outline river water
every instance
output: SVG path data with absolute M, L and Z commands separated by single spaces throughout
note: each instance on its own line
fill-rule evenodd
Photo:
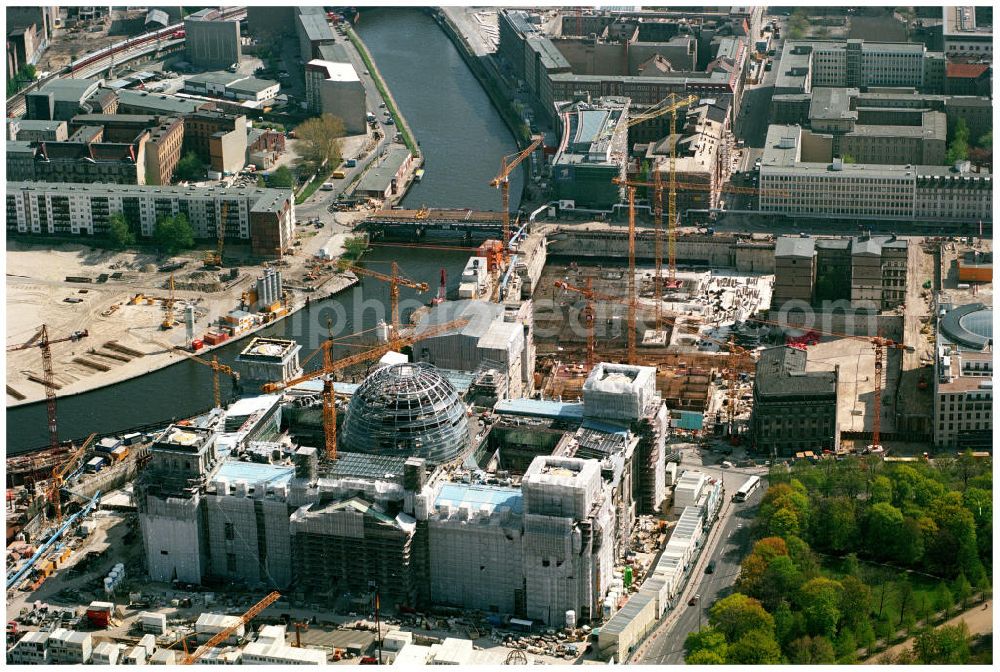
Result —
M 434 21 L 419 9 L 365 9 L 358 28 L 419 142 L 426 159 L 426 176 L 407 196 L 406 205 L 499 210 L 499 193 L 487 183 L 497 172 L 503 155 L 515 151 L 515 140 L 453 45 Z M 201 364 L 185 361 L 138 378 L 57 401 L 59 433 L 62 439 L 83 437 L 92 432 L 109 433 L 139 425 L 186 417 L 208 409 L 212 403 L 212 371 Z M 373 328 L 380 317 L 388 319 L 388 285 L 366 277 L 358 286 L 331 299 L 318 302 L 257 335 L 293 338 L 303 344 L 301 359 L 318 346 L 327 333 L 327 320 L 333 320 L 335 338 Z M 426 303 L 438 289 L 440 268 L 446 269 L 449 292 L 456 292 L 461 270 L 468 259 L 469 252 L 376 247 L 365 258 L 365 263 L 385 273 L 389 260 L 397 259 L 405 276 L 430 284 L 431 291 L 422 295 L 401 287 L 404 322 L 417 301 Z M 7 410 L 7 456 L 42 447 L 48 442 L 45 402 Z M 247 340 L 213 351 L 222 363 L 231 364 Z M 359 351 L 365 342 L 374 343 L 374 334 L 368 331 L 338 350 L 342 354 Z M 516 207 L 523 180 L 520 171 L 511 177 L 512 208 Z M 223 393 L 229 392 L 230 382 L 221 380 Z

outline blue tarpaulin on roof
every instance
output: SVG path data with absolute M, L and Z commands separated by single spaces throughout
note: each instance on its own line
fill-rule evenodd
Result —
M 673 427 L 680 429 L 694 431 L 700 431 L 703 427 L 703 414 L 691 411 L 676 411 L 676 416 L 673 420 Z

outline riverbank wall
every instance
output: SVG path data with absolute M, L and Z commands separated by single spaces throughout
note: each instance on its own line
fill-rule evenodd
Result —
M 422 160 L 422 153 L 418 143 L 407 121 L 366 45 L 351 25 L 347 24 L 344 32 L 361 57 L 383 99 L 399 130 L 405 145 L 415 157 Z
M 523 120 L 519 118 L 481 58 L 477 56 L 458 26 L 450 18 L 446 13 L 437 8 L 425 8 L 452 42 L 467 65 L 490 99 L 501 118 L 515 137 L 519 150 L 531 142 L 530 130 Z

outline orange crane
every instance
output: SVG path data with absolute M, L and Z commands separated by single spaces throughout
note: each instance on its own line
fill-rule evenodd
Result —
M 302 648 L 301 639 L 301 631 L 308 631 L 310 625 L 308 621 L 294 621 L 292 624 L 295 629 L 296 639 L 296 648 Z
M 220 373 L 225 374 L 231 377 L 235 386 L 240 382 L 240 373 L 229 366 L 219 363 L 217 356 L 213 355 L 211 360 L 207 360 L 188 352 L 181 348 L 170 346 L 164 343 L 159 344 L 177 352 L 198 363 L 213 369 L 213 396 L 215 408 L 221 408 Z
M 356 274 L 371 277 L 389 283 L 390 287 L 391 322 L 394 334 L 400 329 L 399 306 L 399 289 L 400 285 L 422 292 L 428 291 L 429 287 L 428 283 L 415 281 L 400 275 L 398 263 L 391 261 L 392 273 L 388 275 L 367 268 L 350 265 L 349 263 L 341 262 L 337 265 L 340 271 L 350 271 Z
M 173 308 L 175 300 L 174 273 L 171 273 L 169 280 L 169 295 L 164 304 L 164 308 L 165 314 L 161 326 L 162 330 L 167 330 L 173 328 L 174 322 Z
M 882 391 L 882 378 L 884 365 L 885 349 L 890 348 L 912 353 L 916 351 L 914 347 L 879 335 L 875 336 L 863 336 L 827 331 L 757 318 L 750 318 L 754 321 L 780 327 L 811 331 L 821 334 L 870 342 L 874 352 L 873 422 L 872 444 L 868 447 L 873 450 L 880 448 L 881 413 Z
M 227 218 L 229 203 L 224 200 L 221 205 L 221 222 L 217 224 L 217 246 L 214 253 L 210 251 L 205 254 L 204 262 L 206 266 L 222 266 L 225 231 L 225 226 Z
M 502 235 L 502 240 L 505 259 L 508 252 L 508 246 L 510 242 L 509 182 L 509 175 L 518 165 L 540 146 L 543 139 L 543 136 L 536 136 L 527 148 L 517 153 L 502 157 L 501 169 L 497 176 L 490 182 L 490 186 L 501 189 L 502 203 L 502 220 L 503 224 Z
M 50 449 L 58 448 L 59 442 L 57 429 L 55 384 L 51 350 L 50 345 L 68 341 L 74 342 L 90 335 L 87 330 L 78 330 L 66 337 L 55 339 L 49 339 L 47 325 L 43 324 L 32 338 L 24 344 L 8 347 L 7 352 L 22 350 L 34 347 L 40 347 L 42 354 L 43 376 L 43 385 L 45 389 L 46 397 Z
M 97 433 L 92 433 L 79 448 L 74 451 L 67 460 L 60 465 L 54 468 L 50 485 L 47 492 L 48 499 L 53 505 L 57 524 L 61 522 L 62 515 L 61 508 L 61 498 L 60 491 L 64 482 L 65 477 L 75 468 L 78 461 L 97 436 Z
M 325 375 L 323 395 L 323 420 L 325 439 L 325 454 L 328 459 L 335 460 L 337 453 L 337 426 L 335 396 L 331 374 L 358 364 L 380 358 L 390 351 L 398 350 L 420 340 L 463 327 L 469 322 L 468 317 L 429 327 L 418 334 L 414 333 L 404 336 L 393 335 L 388 341 L 369 350 L 351 355 L 337 360 L 332 359 L 331 349 L 335 342 L 330 338 L 319 347 L 323 352 L 323 366 L 319 369 L 287 381 L 266 383 L 260 388 L 267 393 L 279 391 Z M 314 351 L 307 360 L 313 356 Z
M 222 630 L 196 649 L 192 654 L 187 655 L 181 660 L 181 664 L 186 665 L 193 664 L 210 650 L 227 639 L 240 628 L 246 626 L 249 622 L 282 596 L 276 591 L 271 593 L 243 614 L 238 622 Z

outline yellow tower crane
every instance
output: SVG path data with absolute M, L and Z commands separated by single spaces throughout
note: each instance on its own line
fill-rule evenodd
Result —
M 246 626 L 249 622 L 281 597 L 280 593 L 274 591 L 256 604 L 241 616 L 238 622 L 220 631 L 199 647 L 191 655 L 185 655 L 181 661 L 182 665 L 190 665 L 194 663 L 210 650 L 228 639 L 233 633 Z
M 54 508 L 56 524 L 60 523 L 62 518 L 61 505 L 61 496 L 60 491 L 64 482 L 65 476 L 74 470 L 79 460 L 97 436 L 96 433 L 92 433 L 84 442 L 81 446 L 74 451 L 67 460 L 53 469 L 53 473 L 50 485 L 47 492 L 48 497 Z
M 397 262 L 391 261 L 391 274 L 387 275 L 370 269 L 351 265 L 345 262 L 340 262 L 337 267 L 342 271 L 350 271 L 356 274 L 371 277 L 390 284 L 390 299 L 391 319 L 394 335 L 400 329 L 399 306 L 399 289 L 400 285 L 422 292 L 429 290 L 428 283 L 415 281 L 400 275 Z
M 542 144 L 543 136 L 536 136 L 525 149 L 517 153 L 502 157 L 500 173 L 489 183 L 493 187 L 501 189 L 502 205 L 502 239 L 504 255 L 506 260 L 510 238 L 509 186 L 509 175 L 524 160 Z

